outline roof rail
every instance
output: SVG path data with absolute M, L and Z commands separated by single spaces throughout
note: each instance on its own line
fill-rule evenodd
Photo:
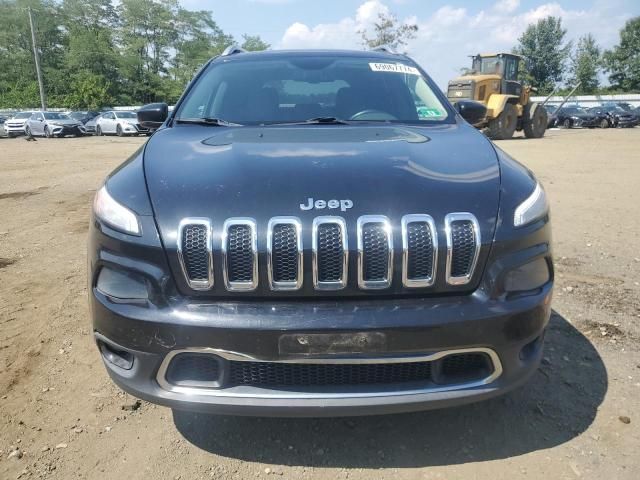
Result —
M 389 45 L 381 45 L 372 48 L 371 51 L 377 52 L 381 52 L 391 54 L 397 55 L 399 53 Z
M 229 45 L 222 53 L 221 56 L 227 56 L 242 53 L 247 53 L 247 51 L 236 44 L 231 44 L 233 45 Z

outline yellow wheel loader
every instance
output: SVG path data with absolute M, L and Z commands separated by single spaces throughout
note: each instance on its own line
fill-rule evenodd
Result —
M 473 56 L 472 68 L 469 72 L 449 82 L 447 96 L 450 102 L 454 103 L 460 100 L 472 100 L 483 103 L 487 109 L 486 118 L 475 127 L 485 129 L 487 135 L 492 139 L 507 139 L 512 137 L 515 131 L 524 130 L 526 138 L 541 138 L 544 134 L 547 124 L 547 113 L 543 105 L 530 101 L 531 86 L 524 86 L 518 79 L 518 73 L 520 65 L 525 59 L 519 55 L 504 53 L 496 54 L 480 54 Z

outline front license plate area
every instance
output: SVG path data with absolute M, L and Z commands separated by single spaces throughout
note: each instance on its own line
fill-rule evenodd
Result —
M 379 332 L 357 332 L 351 333 L 307 334 L 308 333 L 290 334 L 285 334 L 279 337 L 279 353 L 282 355 L 294 355 L 315 356 L 348 354 L 381 353 L 386 351 L 386 334 Z

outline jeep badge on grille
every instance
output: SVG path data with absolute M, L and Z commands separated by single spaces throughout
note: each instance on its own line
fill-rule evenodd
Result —
M 353 203 L 350 199 L 338 200 L 334 199 L 326 201 L 324 200 L 315 200 L 315 202 L 313 198 L 308 198 L 306 203 L 300 203 L 300 210 L 307 211 L 313 209 L 326 209 L 324 208 L 335 209 L 340 208 L 344 212 L 353 207 Z

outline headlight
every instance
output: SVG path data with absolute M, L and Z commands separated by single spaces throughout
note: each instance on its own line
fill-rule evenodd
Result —
M 94 201 L 94 212 L 96 216 L 113 228 L 122 232 L 138 236 L 142 234 L 136 214 L 119 203 L 110 196 L 105 185 L 96 193 Z
M 549 207 L 548 201 L 545 192 L 539 183 L 536 183 L 536 186 L 532 194 L 516 208 L 514 216 L 514 227 L 520 227 L 526 225 L 542 217 L 548 213 Z

